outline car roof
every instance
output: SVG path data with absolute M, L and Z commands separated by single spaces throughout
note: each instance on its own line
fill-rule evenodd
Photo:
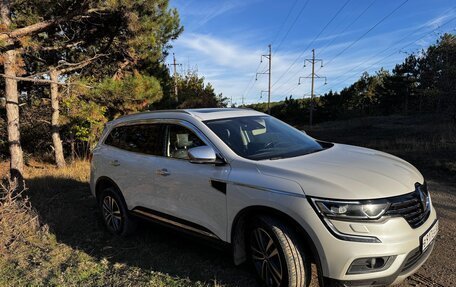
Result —
M 235 117 L 256 116 L 266 115 L 265 114 L 252 109 L 240 108 L 202 108 L 198 109 L 187 109 L 165 110 L 160 110 L 137 113 L 123 116 L 116 119 L 109 123 L 114 124 L 133 121 L 138 120 L 142 120 L 173 117 L 174 118 L 184 118 L 185 115 L 199 119 L 201 121 L 220 119 L 231 118 Z
M 200 109 L 190 109 L 184 110 L 188 112 L 193 116 L 196 117 L 203 121 L 208 120 L 236 117 L 252 116 L 265 115 L 262 113 L 252 109 L 240 108 L 204 108 Z

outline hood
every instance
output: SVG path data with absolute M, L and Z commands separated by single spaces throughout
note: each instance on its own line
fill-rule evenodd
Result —
M 417 169 L 405 161 L 387 153 L 365 148 L 340 144 L 334 144 L 334 146 L 322 151 L 297 157 L 283 159 L 259 161 L 257 165 L 260 172 L 266 175 L 285 178 L 297 182 L 302 188 L 306 195 L 325 198 L 340 199 L 370 199 L 396 196 L 414 191 L 416 182 L 423 183 L 423 177 Z

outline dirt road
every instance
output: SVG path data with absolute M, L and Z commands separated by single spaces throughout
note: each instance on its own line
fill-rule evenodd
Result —
M 404 283 L 398 286 L 442 286 L 451 287 L 456 286 L 456 260 L 455 262 L 456 251 L 456 187 L 443 184 L 432 180 L 428 182 L 430 188 L 433 204 L 437 211 L 439 219 L 439 232 L 434 250 L 427 262 L 423 265 L 417 273 L 407 279 Z

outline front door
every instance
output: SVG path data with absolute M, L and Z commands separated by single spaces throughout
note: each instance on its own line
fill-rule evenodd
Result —
M 154 196 L 160 201 L 160 206 L 155 206 L 156 210 L 177 218 L 194 223 L 193 227 L 207 229 L 221 239 L 226 239 L 226 191 L 223 186 L 228 177 L 230 165 L 200 164 L 194 164 L 189 161 L 188 150 L 191 148 L 208 144 L 204 136 L 198 136 L 195 128 L 184 121 L 179 124 L 168 124 L 165 130 L 165 145 L 164 156 L 157 159 L 155 175 Z

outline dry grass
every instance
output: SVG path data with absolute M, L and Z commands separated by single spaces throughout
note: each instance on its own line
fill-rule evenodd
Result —
M 29 245 L 39 241 L 42 235 L 46 233 L 45 229 L 41 228 L 38 218 L 38 214 L 33 209 L 27 197 L 23 196 L 23 190 L 18 191 L 18 185 L 16 181 L 12 182 L 9 178 L 5 178 L 0 184 L 0 254 L 2 254 L 6 260 L 10 260 L 22 254 L 19 252 L 24 245 Z
M 49 165 L 33 162 L 26 169 L 24 173 L 28 189 L 25 193 L 30 199 L 14 201 L 7 210 L 6 205 L 0 205 L 0 286 L 164 286 L 252 286 L 256 283 L 250 272 L 232 266 L 229 252 L 210 247 L 205 244 L 176 232 L 144 223 L 135 235 L 127 239 L 115 237 L 106 232 L 98 213 L 98 209 L 88 187 L 89 166 L 88 162 L 76 162 L 61 170 Z M 0 170 L 6 175 L 7 163 L 0 163 Z
M 53 166 L 44 164 L 32 163 L 30 168 L 27 168 L 25 172 L 25 178 L 30 179 L 38 178 L 47 177 L 51 176 L 63 180 L 69 179 L 70 180 L 74 180 L 82 182 L 88 182 L 89 178 L 90 168 L 90 164 L 86 161 L 76 161 L 73 163 L 68 165 L 64 168 L 60 169 Z M 55 185 L 48 185 L 46 186 L 40 186 L 40 188 L 55 189 Z M 49 181 L 49 184 L 53 184 L 55 182 Z

